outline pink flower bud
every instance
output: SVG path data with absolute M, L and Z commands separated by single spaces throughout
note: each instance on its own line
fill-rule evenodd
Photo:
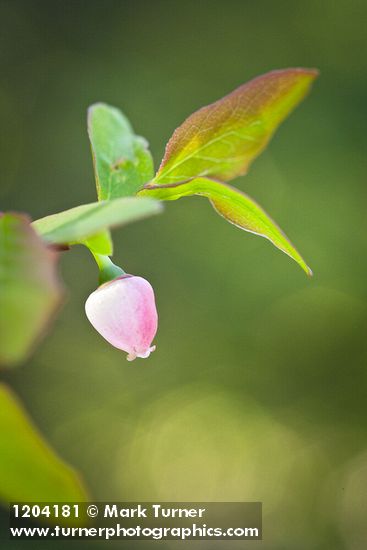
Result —
M 124 275 L 102 285 L 88 297 L 85 306 L 86 315 L 93 326 L 107 341 L 115 347 L 129 353 L 127 358 L 130 362 L 137 357 L 146 358 L 155 350 L 155 346 L 150 345 L 156 333 L 158 318 L 155 303 L 154 293 L 150 283 L 143 278 L 131 275 Z

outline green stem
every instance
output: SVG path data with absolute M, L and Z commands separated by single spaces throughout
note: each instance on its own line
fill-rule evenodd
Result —
M 126 274 L 125 273 L 122 268 L 114 264 L 108 256 L 103 255 L 92 252 L 98 266 L 100 272 L 99 275 L 99 281 L 100 285 Z

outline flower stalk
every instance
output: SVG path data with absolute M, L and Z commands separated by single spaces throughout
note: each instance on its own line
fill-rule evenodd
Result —
M 92 252 L 99 269 L 99 284 L 101 285 L 109 281 L 113 280 L 126 274 L 124 270 L 120 267 L 114 264 L 108 256 L 99 254 Z

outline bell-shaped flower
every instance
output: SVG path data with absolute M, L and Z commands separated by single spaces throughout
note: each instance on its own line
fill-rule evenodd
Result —
M 93 326 L 111 345 L 128 353 L 127 360 L 132 361 L 137 357 L 146 358 L 155 350 L 155 346 L 150 346 L 157 330 L 158 319 L 153 288 L 148 281 L 141 277 L 130 275 L 124 275 L 102 285 L 89 296 L 85 305 L 86 315 Z

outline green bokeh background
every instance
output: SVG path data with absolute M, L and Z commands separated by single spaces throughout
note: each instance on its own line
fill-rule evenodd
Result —
M 196 197 L 166 204 L 164 214 L 115 232 L 115 259 L 129 272 L 147 277 L 155 288 L 160 320 L 156 351 L 148 361 L 125 362 L 124 354 L 108 346 L 86 321 L 83 302 L 97 284 L 97 270 L 87 250 L 78 246 L 62 257 L 61 268 L 70 296 L 51 332 L 28 364 L 5 375 L 53 446 L 82 473 L 94 497 L 100 500 L 263 501 L 264 542 L 246 543 L 245 547 L 267 550 L 364 550 L 367 541 L 366 332 L 366 122 L 367 108 L 366 33 L 367 3 L 361 0 L 255 1 L 246 0 L 124 1 L 1 1 L 0 22 L 1 209 L 28 211 L 35 218 L 96 199 L 86 126 L 86 108 L 99 99 L 122 108 L 138 132 L 149 140 L 157 166 L 172 131 L 192 111 L 215 100 L 252 77 L 272 69 L 293 66 L 319 67 L 321 75 L 308 99 L 280 129 L 266 152 L 256 161 L 248 175 L 235 183 L 262 204 L 292 239 L 316 273 L 310 281 L 294 263 L 264 240 L 240 231 L 216 216 L 206 201 Z M 152 543 L 93 543 L 93 547 L 151 548 Z M 89 547 L 91 543 L 43 542 L 43 548 Z M 185 543 L 185 548 L 231 548 L 230 543 Z M 5 540 L 2 548 L 20 548 L 23 543 Z M 153 543 L 163 548 L 181 548 L 183 543 Z M 38 540 L 25 544 L 38 549 Z

